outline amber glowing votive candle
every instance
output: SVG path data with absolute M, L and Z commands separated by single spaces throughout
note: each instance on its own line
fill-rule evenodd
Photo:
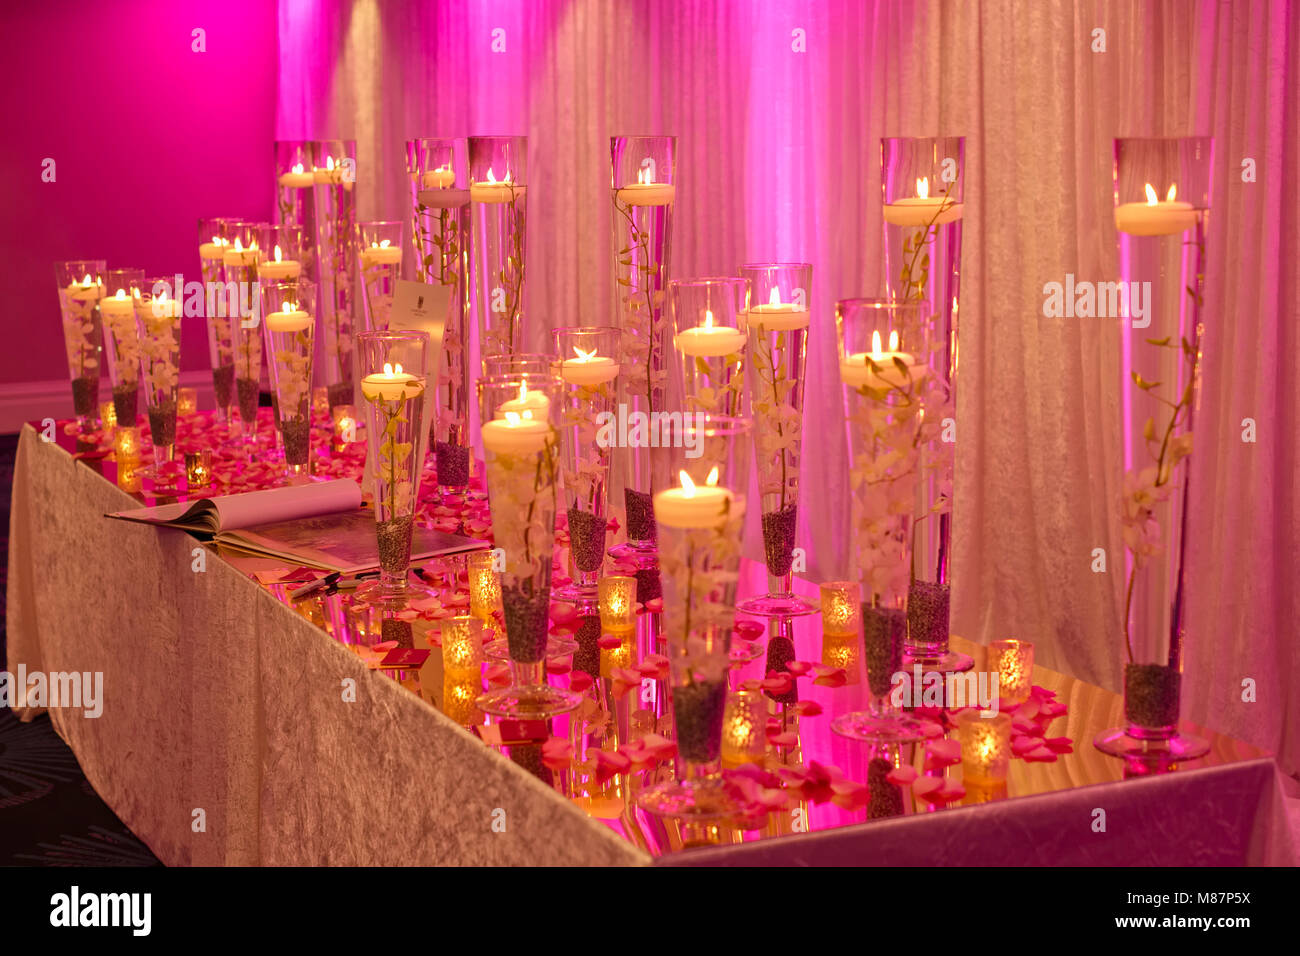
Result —
M 1032 675 L 1034 655 L 1034 645 L 1030 642 L 1013 639 L 995 640 L 988 648 L 988 669 L 998 675 L 998 690 L 1000 698 L 1019 705 L 1029 697 L 1032 687 Z
M 858 635 L 861 617 L 859 586 L 854 582 L 840 582 L 823 582 L 820 587 L 823 635 Z
M 618 632 L 636 628 L 636 599 L 637 589 L 636 578 L 631 576 L 612 575 L 601 578 L 598 583 L 598 604 L 602 630 L 609 632 Z
M 139 464 L 142 454 L 142 446 L 139 428 L 134 426 L 116 427 L 114 439 L 114 448 L 115 458 L 118 464 L 119 472 L 126 468 Z
M 1006 781 L 1011 754 L 1010 738 L 1011 718 L 1007 713 L 1000 713 L 987 717 L 981 717 L 979 709 L 969 709 L 959 714 L 957 722 L 958 738 L 960 743 L 963 769 L 963 779 L 984 785 Z
M 211 480 L 212 474 L 212 453 L 208 448 L 197 452 L 185 453 L 185 460 L 187 484 L 189 489 L 195 490 L 207 487 Z
M 470 553 L 467 560 L 467 570 L 471 603 L 470 607 L 472 615 L 485 620 L 490 618 L 500 605 L 501 595 L 499 575 L 495 568 L 495 553 L 490 551 Z
M 328 390 L 327 386 L 319 386 L 312 389 L 312 403 L 313 415 L 317 417 L 329 417 L 331 413 Z
M 472 616 L 464 615 L 444 619 L 440 626 L 444 674 L 459 679 L 479 677 L 483 660 L 482 643 L 482 620 Z
M 335 441 L 341 444 L 355 442 L 357 425 L 354 405 L 348 404 L 334 407 L 331 411 L 333 422 L 333 433 Z
M 840 634 L 824 633 L 822 639 L 822 648 L 821 663 L 827 667 L 841 668 L 845 671 L 846 685 L 857 685 L 861 679 L 861 640 L 857 634 Z
M 111 400 L 100 404 L 100 416 L 102 428 L 115 428 L 117 424 L 115 405 Z
M 184 416 L 196 414 L 198 409 L 198 397 L 196 388 L 188 387 L 181 387 L 178 392 L 177 409 L 178 415 Z
M 742 686 L 728 697 L 725 705 L 721 746 L 721 763 L 724 768 L 733 769 L 748 763 L 765 765 L 767 749 L 766 732 L 767 710 L 765 700 L 757 690 Z

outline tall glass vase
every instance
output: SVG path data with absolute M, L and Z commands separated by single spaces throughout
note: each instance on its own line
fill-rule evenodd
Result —
M 927 670 L 965 670 L 973 666 L 972 658 L 949 650 L 949 617 L 953 507 L 952 496 L 956 425 L 956 379 L 959 353 L 957 324 L 964 189 L 964 137 L 882 139 L 881 159 L 887 296 L 899 302 L 924 302 L 935 329 L 925 361 L 931 372 L 920 385 L 927 422 L 935 424 L 920 447 L 916 511 L 918 518 L 907 637 L 907 663 L 919 663 Z
M 403 221 L 372 221 L 358 224 L 360 274 L 365 324 L 368 331 L 387 329 L 396 290 L 396 283 L 401 277 L 403 251 Z
M 527 138 L 522 136 L 489 136 L 468 139 L 471 222 L 471 265 L 474 283 L 473 300 L 480 355 L 512 353 L 522 350 L 524 338 L 523 300 L 526 263 Z
M 721 778 L 722 731 L 727 698 L 731 639 L 735 621 L 735 601 L 750 458 L 751 423 L 744 419 L 707 415 L 669 426 L 672 438 L 655 449 L 656 456 L 670 458 L 668 468 L 677 475 L 676 486 L 657 491 L 654 501 L 664 605 L 664 629 L 670 666 L 670 693 L 678 755 L 678 780 L 654 786 L 641 794 L 639 806 L 655 815 L 698 821 L 728 817 L 737 809 Z
M 551 376 L 521 374 L 479 380 L 478 389 L 489 498 L 493 516 L 495 545 L 504 551 L 505 565 L 500 577 L 502 610 L 513 676 L 512 686 L 484 694 L 477 703 L 487 713 L 504 717 L 543 719 L 573 710 L 583 699 L 580 694 L 549 686 L 545 671 L 560 449 L 557 423 L 561 398 L 561 381 Z
M 104 292 L 104 276 L 107 270 L 104 260 L 82 260 L 56 263 L 55 269 L 61 316 L 73 398 L 74 410 L 79 432 L 84 435 L 94 431 L 98 424 L 98 397 L 102 343 L 102 320 L 99 305 Z
M 172 473 L 168 468 L 174 460 L 179 391 L 182 315 L 182 302 L 173 289 L 173 277 L 144 279 L 135 302 L 135 315 L 140 352 L 140 381 L 143 388 L 154 453 L 154 467 L 136 475 L 151 474 L 156 485 L 174 486 L 185 472 Z
M 675 136 L 616 136 L 611 138 L 611 199 L 613 206 L 611 246 L 617 325 L 624 331 L 626 344 L 619 382 L 619 401 L 631 417 L 666 411 L 669 370 L 667 297 L 671 248 L 671 230 L 677 178 Z M 638 442 L 625 443 L 615 462 L 615 491 L 624 507 L 627 542 L 611 552 L 617 557 L 652 565 L 655 552 L 655 529 L 652 500 L 657 487 L 649 448 Z
M 139 269 L 107 270 L 105 277 L 105 295 L 100 301 L 106 359 L 111 385 L 115 420 L 119 427 L 136 427 L 139 402 L 140 358 L 139 337 L 136 325 L 135 304 L 144 282 L 144 271 Z
M 923 405 L 925 380 L 932 372 L 928 364 L 930 327 L 926 302 L 853 299 L 836 303 L 840 376 L 844 386 L 849 441 L 852 549 L 860 580 L 864 654 L 872 700 L 867 711 L 839 716 L 832 726 L 838 734 L 867 741 L 901 741 L 922 739 L 921 724 L 893 708 L 889 696 L 893 673 L 904 669 L 904 648 L 912 615 L 915 539 L 920 521 L 915 511 L 929 413 Z
M 605 557 L 609 472 L 613 449 L 603 425 L 615 416 L 616 382 L 620 370 L 623 336 L 619 329 L 606 327 L 579 327 L 554 329 L 558 374 L 563 383 L 561 418 L 562 482 L 568 527 L 571 583 L 555 592 L 558 599 L 578 604 L 582 612 L 588 613 L 596 607 L 599 577 Z
M 443 356 L 437 384 L 436 412 L 429 426 L 440 493 L 464 494 L 469 486 L 471 443 L 468 432 L 470 417 L 470 357 L 468 264 L 470 219 L 467 141 L 463 138 L 428 138 L 407 141 L 407 166 L 411 184 L 412 210 L 411 232 L 419 281 L 448 288 L 450 301 L 443 339 Z
M 258 240 L 260 224 L 229 220 L 227 224 L 227 242 L 223 249 L 223 270 L 224 292 L 227 298 L 224 309 L 232 348 L 234 381 L 240 431 L 245 451 L 251 461 L 258 458 L 257 435 L 262 366 L 262 337 L 259 318 L 260 300 L 256 293 L 258 286 L 259 249 Z
M 738 606 L 741 612 L 761 616 L 791 617 L 818 612 L 818 606 L 793 593 L 793 561 L 797 527 L 807 340 L 810 319 L 809 298 L 812 286 L 812 265 L 772 263 L 741 266 L 741 277 L 746 283 L 747 353 L 763 541 L 769 581 L 768 593 L 745 600 Z
M 299 254 L 296 258 L 302 263 L 305 277 L 315 281 L 316 255 L 315 245 L 317 234 L 314 186 L 316 181 L 314 170 L 317 144 L 308 141 L 276 141 L 274 145 L 276 173 L 276 223 L 280 225 L 295 226 L 301 230 Z M 302 307 L 314 310 L 317 304 L 304 302 Z
M 283 445 L 287 479 L 291 483 L 307 479 L 311 473 L 311 378 L 315 339 L 315 319 L 308 307 L 315 302 L 315 286 L 308 278 L 285 279 L 261 282 L 262 322 L 272 386 L 279 411 L 279 428 Z
M 213 217 L 200 220 L 198 226 L 199 249 L 201 277 L 205 290 L 204 309 L 214 390 L 214 400 L 218 421 L 225 425 L 230 423 L 235 396 L 234 373 L 234 354 L 230 318 L 225 307 L 228 297 L 216 292 L 208 295 L 208 290 L 216 290 L 224 281 L 224 250 L 228 241 L 228 224 L 234 221 L 227 217 Z
M 357 271 L 356 224 L 356 141 L 323 141 L 315 144 L 313 197 L 316 223 L 316 271 L 319 293 L 319 325 L 322 341 L 320 375 L 327 388 L 331 409 L 354 403 L 353 357 L 356 310 L 355 287 Z
M 1208 752 L 1207 741 L 1178 731 L 1185 620 L 1189 460 L 1193 446 L 1194 415 L 1199 406 L 1204 264 L 1214 145 L 1210 137 L 1182 138 L 1124 138 L 1115 140 L 1114 180 L 1121 283 L 1105 304 L 1106 314 L 1119 316 L 1123 378 L 1121 384 L 1125 467 L 1121 518 L 1126 552 L 1123 600 L 1125 726 L 1104 731 L 1093 742 L 1105 753 L 1127 757 L 1168 756 L 1188 760 Z
M 374 445 L 374 455 L 370 455 L 378 545 L 380 579 L 357 590 L 357 599 L 392 609 L 405 607 L 411 598 L 429 594 L 428 589 L 409 581 L 409 567 L 421 465 L 415 452 L 420 447 L 430 354 L 428 333 L 415 331 L 371 331 L 357 334 L 357 367 L 362 395 L 368 409 L 368 441 Z

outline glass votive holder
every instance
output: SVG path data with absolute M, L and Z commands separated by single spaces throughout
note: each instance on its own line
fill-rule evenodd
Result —
M 821 663 L 825 666 L 844 669 L 846 685 L 855 685 L 861 682 L 861 655 L 862 641 L 856 633 L 844 634 L 823 633 Z
M 468 615 L 463 615 L 443 619 L 440 626 L 444 674 L 448 677 L 460 680 L 478 677 L 481 672 L 481 665 L 484 659 L 482 648 L 482 635 L 483 623 L 481 619 Z
M 766 732 L 767 712 L 766 702 L 760 692 L 749 687 L 742 686 L 728 697 L 724 711 L 721 750 L 722 768 L 733 769 L 749 762 L 763 766 L 766 760 L 767 746 Z
M 357 441 L 356 435 L 357 425 L 354 405 L 346 404 L 333 407 L 330 411 L 333 423 L 333 438 L 336 444 L 340 446 Z
M 501 603 L 501 588 L 499 574 L 495 567 L 495 553 L 491 551 L 472 552 L 467 559 L 467 570 L 471 604 L 471 614 L 483 620 L 490 619 Z
M 988 669 L 998 675 L 998 691 L 1001 699 L 1016 704 L 1023 703 L 1029 696 L 1032 686 L 1032 675 L 1034 655 L 1034 644 L 1013 638 L 993 641 L 988 650 Z
M 116 413 L 116 406 L 112 400 L 100 404 L 100 417 L 102 428 L 115 428 L 117 424 Z
M 622 643 L 616 647 L 600 649 L 600 676 L 607 679 L 611 679 L 616 668 L 630 669 L 636 666 L 638 662 L 637 652 L 636 629 L 615 630 L 611 636 L 616 636 L 621 638 Z
M 190 452 L 185 454 L 185 461 L 187 485 L 190 490 L 206 488 L 211 481 L 212 473 L 212 453 L 210 449 L 204 449 L 197 452 Z
M 180 387 L 178 394 L 177 411 L 178 415 L 187 416 L 196 414 L 198 409 L 198 402 L 197 389 L 190 387 Z
M 957 727 L 962 756 L 963 780 L 983 785 L 1000 783 L 1006 780 L 1011 754 L 1010 738 L 1011 718 L 1006 712 L 985 717 L 975 708 L 963 711 L 958 717 Z
M 820 586 L 823 634 L 829 636 L 857 636 L 861 618 L 860 595 L 859 585 L 855 582 L 824 582 Z
M 632 576 L 612 575 L 601 578 L 598 583 L 598 603 L 602 630 L 609 632 L 618 632 L 636 628 L 636 606 L 637 585 L 636 578 Z
M 139 427 L 135 426 L 124 426 L 115 428 L 114 441 L 114 453 L 120 472 L 124 465 L 139 465 L 142 454 L 142 445 Z
M 329 390 L 327 386 L 319 386 L 312 389 L 312 400 L 313 416 L 323 418 L 330 416 Z

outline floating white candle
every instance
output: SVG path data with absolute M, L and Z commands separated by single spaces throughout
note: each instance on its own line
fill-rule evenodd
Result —
M 87 274 L 81 282 L 72 281 L 68 287 L 68 291 L 71 298 L 78 301 L 86 301 L 102 298 L 103 288 Z
M 1147 201 L 1125 203 L 1115 207 L 1115 223 L 1119 231 L 1138 236 L 1153 236 L 1180 233 L 1193 226 L 1197 218 L 1191 203 L 1176 201 L 1176 184 L 1170 186 L 1166 201 L 1158 201 L 1156 192 L 1148 182 L 1145 186 Z
M 517 199 L 523 199 L 525 187 L 512 182 L 510 170 L 507 170 L 504 179 L 498 183 L 492 170 L 488 169 L 488 180 L 481 182 L 471 182 L 470 189 L 470 201 L 477 203 L 496 204 L 507 203 Z
M 425 384 L 415 376 L 402 371 L 400 363 L 394 367 L 391 363 L 385 363 L 383 371 L 370 374 L 362 379 L 362 394 L 368 401 L 392 401 L 404 398 L 409 399 L 422 395 Z
M 282 258 L 281 247 L 277 244 L 274 248 L 274 261 L 261 261 L 258 266 L 258 272 L 259 278 L 270 279 L 290 279 L 299 278 L 301 271 L 301 263 L 295 260 L 286 260 Z
M 544 420 L 549 416 L 550 402 L 548 398 L 543 392 L 536 390 L 528 391 L 526 383 L 521 383 L 519 398 L 509 400 L 498 406 L 495 417 L 501 419 L 512 413 L 537 420 Z
M 222 258 L 224 266 L 255 266 L 258 262 L 258 250 L 255 244 L 246 249 L 242 247 L 241 240 L 236 238 L 233 246 L 228 245 L 223 248 Z
M 219 237 L 213 237 L 212 241 L 207 243 L 201 243 L 199 248 L 201 258 L 207 260 L 222 260 L 225 248 L 228 244 L 226 239 Z
M 905 197 L 886 204 L 883 209 L 884 219 L 888 224 L 901 226 L 924 226 L 928 224 L 942 225 L 961 219 L 963 215 L 963 204 L 943 196 L 929 197 L 929 181 L 927 177 L 916 180 L 917 192 L 916 197 Z
M 264 320 L 267 329 L 272 332 L 281 333 L 289 333 L 301 331 L 311 326 L 313 321 L 310 313 L 304 310 L 299 310 L 295 303 L 286 303 L 284 311 L 271 312 Z
M 747 338 L 746 333 L 734 327 L 714 325 L 712 310 L 705 310 L 705 323 L 694 328 L 684 330 L 675 336 L 675 345 L 684 355 L 691 356 L 715 357 L 737 353 L 743 348 Z
M 455 174 L 453 170 L 447 167 L 425 171 L 421 176 L 421 186 L 425 189 L 444 189 L 455 184 Z
M 852 353 L 841 361 L 840 368 L 843 384 L 855 387 L 866 386 L 878 389 L 897 388 L 907 388 L 918 382 L 925 376 L 928 367 L 923 364 L 917 364 L 910 353 L 898 351 L 898 331 L 890 331 L 889 350 L 882 351 L 879 331 L 874 331 L 871 353 Z M 901 360 L 907 368 L 906 377 L 896 363 L 896 359 Z M 880 370 L 875 372 L 868 363 L 869 358 Z
M 336 166 L 332 157 L 327 156 L 326 166 L 314 168 L 313 173 L 314 183 L 321 184 L 343 185 L 346 190 L 351 190 L 353 183 L 344 177 L 345 167 L 341 162 Z
M 134 317 L 134 302 L 132 297 L 126 290 L 118 289 L 115 295 L 103 297 L 100 301 L 101 314 L 106 318 L 115 319 Z
M 747 321 L 749 326 L 757 331 L 787 331 L 807 328 L 810 323 L 810 314 L 805 306 L 794 303 L 781 303 L 780 290 L 773 286 L 768 303 L 754 306 L 747 312 Z
M 147 307 L 142 310 L 146 319 L 163 320 L 176 320 L 181 317 L 182 305 L 180 300 L 169 296 L 165 290 L 151 297 Z
M 298 163 L 291 170 L 280 175 L 278 182 L 280 186 L 288 188 L 311 188 L 315 182 L 314 171 L 304 171 L 303 163 Z
M 680 472 L 681 487 L 658 492 L 653 500 L 655 518 L 658 525 L 684 529 L 700 529 L 717 527 L 723 524 L 734 505 L 734 495 L 730 489 L 716 486 L 718 471 L 716 465 L 710 473 L 705 485 L 698 487 L 684 470 Z
M 640 169 L 637 174 L 637 183 L 627 185 L 618 189 L 616 195 L 617 200 L 625 206 L 647 207 L 667 205 L 675 199 L 675 185 L 671 184 L 654 182 L 653 173 L 648 169 Z
M 485 450 L 497 454 L 529 454 L 542 451 L 549 440 L 550 428 L 546 421 L 528 416 L 529 412 L 521 413 L 510 411 L 500 418 L 483 423 L 481 433 Z
M 566 383 L 582 386 L 598 385 L 612 380 L 618 376 L 620 365 L 610 357 L 597 355 L 595 350 L 587 353 L 575 346 L 574 350 L 576 358 L 562 360 L 560 367 L 560 376 Z
M 382 264 L 399 264 L 403 255 L 400 247 L 392 246 L 389 240 L 385 239 L 380 242 L 372 242 L 368 248 L 363 248 L 361 252 L 361 267 L 365 269 Z

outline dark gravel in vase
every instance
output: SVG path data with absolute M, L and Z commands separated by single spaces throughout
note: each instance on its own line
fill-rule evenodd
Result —
M 311 437 L 311 427 L 310 420 L 306 418 L 281 419 L 281 429 L 286 463 L 296 465 L 302 465 L 307 463 L 310 457 Z
M 235 378 L 235 367 L 233 363 L 213 368 L 214 398 L 217 408 L 227 408 L 232 404 Z
M 1141 728 L 1155 730 L 1175 725 L 1179 717 L 1180 688 L 1181 676 L 1179 672 L 1165 665 L 1151 664 L 1128 664 L 1125 670 L 1125 715 L 1128 721 Z
M 628 539 L 635 541 L 656 541 L 656 528 L 653 510 L 653 500 L 651 494 L 630 489 L 625 489 L 626 529 Z
M 547 644 L 549 597 L 549 588 L 525 589 L 518 584 L 502 586 L 503 614 L 510 656 L 513 661 L 524 663 L 536 663 L 544 660 Z
M 904 810 L 904 802 L 901 788 L 889 782 L 886 777 L 894 768 L 893 763 L 886 759 L 877 757 L 869 760 L 867 777 L 868 795 L 867 819 L 878 819 L 903 815 Z
M 236 382 L 237 387 L 239 416 L 244 422 L 251 422 L 256 419 L 259 402 L 259 383 L 257 379 L 238 378 Z
M 643 604 L 649 601 L 662 598 L 662 582 L 660 570 L 656 567 L 645 569 L 640 569 L 635 572 L 637 584 L 637 591 L 636 600 Z
M 74 402 L 74 411 L 77 416 L 92 416 L 96 414 L 98 402 L 99 376 L 85 376 L 71 380 Z
M 794 644 L 789 637 L 775 635 L 769 638 L 764 674 L 774 671 L 788 672 L 788 664 L 796 658 Z M 781 704 L 794 704 L 798 702 L 797 680 L 791 679 L 791 688 L 787 693 L 777 695 L 765 690 L 764 692 L 769 698 Z
M 329 404 L 332 408 L 353 403 L 354 391 L 353 383 L 350 379 L 345 381 L 332 384 L 327 387 Z
M 602 634 L 600 615 L 588 615 L 580 618 L 574 638 L 578 645 L 573 658 L 573 667 L 588 674 L 594 679 L 600 678 L 600 648 L 597 642 Z
M 787 574 L 791 571 L 797 522 L 797 505 L 792 503 L 778 511 L 763 514 L 761 519 L 766 563 L 769 574 L 779 577 Z
M 913 645 L 925 645 L 931 647 L 943 647 L 947 644 L 949 633 L 949 608 L 950 586 L 946 584 L 913 580 L 909 588 L 907 607 L 907 616 L 910 639 Z
M 726 680 L 700 681 L 672 688 L 672 701 L 678 749 L 682 758 L 693 763 L 709 763 L 719 758 L 722 728 L 727 690 Z
M 175 441 L 177 418 L 177 402 L 173 399 L 169 399 L 157 405 L 151 405 L 147 408 L 152 442 L 157 447 L 173 445 Z
M 567 514 L 571 555 L 575 565 L 580 571 L 587 572 L 599 571 L 603 564 L 605 554 L 606 520 L 574 505 L 568 509 Z
M 901 609 L 873 607 L 864 607 L 862 611 L 864 660 L 867 669 L 868 685 L 871 692 L 877 699 L 891 692 L 893 674 L 901 670 L 906 632 L 907 616 Z
M 542 762 L 542 749 L 540 744 L 522 744 L 509 746 L 508 750 L 511 761 L 535 776 L 549 786 L 553 786 L 553 771 Z
M 382 642 L 395 641 L 399 649 L 414 649 L 412 625 L 408 622 L 394 618 L 384 618 L 381 625 L 381 634 Z
M 407 569 L 409 562 L 413 524 L 412 515 L 391 518 L 377 523 L 378 550 L 381 570 L 389 574 L 403 575 Z
M 139 388 L 137 382 L 116 385 L 112 390 L 114 410 L 117 423 L 124 427 L 133 427 L 138 417 L 138 400 Z
M 435 446 L 435 458 L 436 474 L 439 484 L 445 487 L 460 488 L 468 485 L 469 477 L 469 448 L 443 441 L 436 441 Z

